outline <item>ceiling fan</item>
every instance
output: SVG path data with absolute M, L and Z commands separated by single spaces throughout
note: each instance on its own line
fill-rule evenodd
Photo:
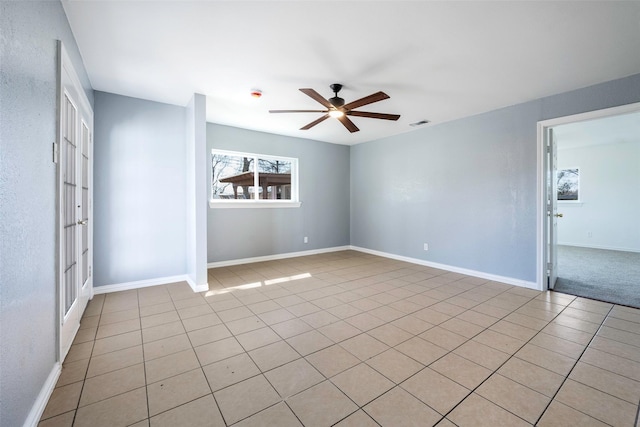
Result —
M 397 121 L 401 115 L 359 111 L 354 111 L 356 108 L 390 98 L 388 95 L 380 91 L 352 102 L 345 104 L 345 100 L 338 96 L 338 92 L 342 89 L 342 85 L 337 83 L 329 85 L 335 96 L 328 99 L 323 98 L 318 92 L 310 88 L 301 88 L 299 90 L 324 106 L 326 110 L 269 110 L 270 113 L 309 113 L 314 112 L 326 114 L 303 127 L 299 130 L 307 130 L 322 122 L 330 117 L 335 117 L 352 133 L 360 130 L 347 116 L 365 117 L 379 119 L 390 120 Z

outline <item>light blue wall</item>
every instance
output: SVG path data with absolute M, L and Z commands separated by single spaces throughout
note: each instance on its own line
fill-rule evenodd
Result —
M 536 126 L 538 121 L 621 105 L 640 101 L 640 74 L 634 76 L 430 127 L 409 133 L 351 147 L 351 245 L 530 282 L 536 281 L 536 189 L 537 153 Z M 423 243 L 429 243 L 429 251 L 423 251 Z
M 94 162 L 94 287 L 186 274 L 186 231 L 186 191 L 187 181 L 186 112 L 186 108 L 95 91 Z
M 93 95 L 81 58 L 60 2 L 45 1 L 13 2 L 1 1 L 0 6 L 0 68 L 0 289 L 0 426 L 22 426 L 56 361 L 57 344 L 56 281 L 56 166 L 52 161 L 52 144 L 56 139 L 57 83 L 57 40 L 62 40 L 91 102 Z
M 300 208 L 258 209 L 208 209 L 208 262 L 214 262 L 349 245 L 349 147 L 305 139 L 282 136 L 208 123 L 207 128 L 207 153 L 213 148 L 299 158 L 299 193 L 302 204 Z M 303 236 L 308 236 L 309 243 L 303 244 Z M 211 176 L 211 166 L 209 161 L 207 173 Z M 209 181 L 208 194 L 211 190 Z

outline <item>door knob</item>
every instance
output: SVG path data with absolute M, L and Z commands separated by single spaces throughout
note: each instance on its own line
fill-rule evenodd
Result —
M 76 222 L 78 223 L 76 224 L 81 225 L 86 225 L 88 221 L 86 220 L 80 220 Z
M 561 218 L 563 217 L 563 213 L 558 213 L 554 214 L 555 217 L 559 217 Z

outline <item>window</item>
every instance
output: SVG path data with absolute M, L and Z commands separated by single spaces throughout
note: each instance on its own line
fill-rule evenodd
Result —
M 298 159 L 294 158 L 217 150 L 212 150 L 211 157 L 211 190 L 210 207 L 214 208 L 235 207 L 296 207 L 301 206 L 298 197 Z
M 557 170 L 557 200 L 563 202 L 576 202 L 580 201 L 579 193 L 580 181 L 580 172 L 579 168 L 566 168 Z

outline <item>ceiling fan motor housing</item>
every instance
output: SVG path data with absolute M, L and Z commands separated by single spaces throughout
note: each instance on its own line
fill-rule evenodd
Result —
M 345 103 L 345 100 L 342 98 L 336 96 L 334 97 L 328 99 L 328 100 L 330 104 L 336 108 L 342 107 Z

